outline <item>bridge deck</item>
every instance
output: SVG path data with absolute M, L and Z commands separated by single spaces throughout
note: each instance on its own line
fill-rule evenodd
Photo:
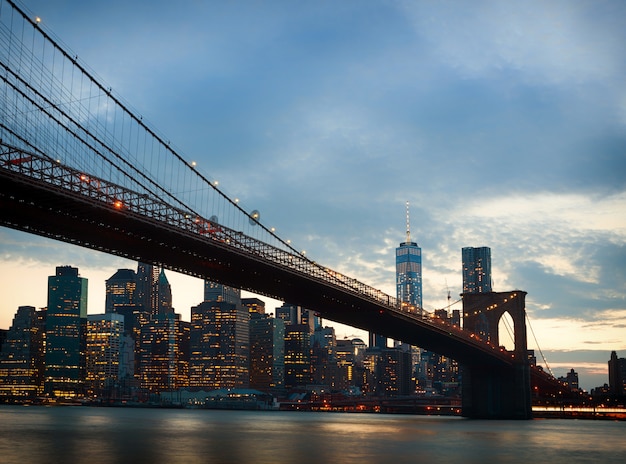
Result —
M 17 229 L 135 260 L 157 264 L 178 272 L 215 281 L 300 305 L 319 312 L 325 318 L 415 344 L 453 358 L 462 363 L 488 365 L 509 365 L 512 361 L 510 353 L 504 352 L 439 319 L 425 317 L 397 309 L 395 300 L 381 292 L 315 263 L 299 255 L 275 248 L 239 233 L 170 206 L 160 200 L 135 193 L 59 164 L 54 161 L 4 145 L 0 158 L 0 224 Z

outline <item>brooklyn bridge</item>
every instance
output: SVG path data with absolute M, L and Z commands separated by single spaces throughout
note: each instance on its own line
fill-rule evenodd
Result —
M 0 59 L 2 86 L 0 94 L 0 225 L 134 260 L 158 265 L 175 271 L 290 302 L 314 310 L 327 319 L 403 341 L 455 359 L 462 366 L 462 415 L 475 418 L 532 418 L 531 403 L 534 388 L 558 390 L 562 386 L 548 374 L 528 364 L 524 290 L 494 293 L 463 295 L 463 327 L 454 326 L 428 313 L 406 309 L 396 298 L 311 259 L 263 224 L 257 211 L 246 211 L 196 168 L 195 164 L 173 149 L 167 141 L 40 27 L 36 19 L 28 16 L 9 0 L 3 0 L 0 21 Z M 514 322 L 514 350 L 501 349 L 497 336 L 499 320 L 507 312 Z M 487 321 L 487 335 L 477 327 Z

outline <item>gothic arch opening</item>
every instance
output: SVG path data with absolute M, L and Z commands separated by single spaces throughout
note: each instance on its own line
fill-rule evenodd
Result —
M 498 322 L 498 336 L 499 346 L 504 347 L 508 351 L 513 351 L 515 347 L 515 331 L 513 319 L 508 311 L 504 311 Z

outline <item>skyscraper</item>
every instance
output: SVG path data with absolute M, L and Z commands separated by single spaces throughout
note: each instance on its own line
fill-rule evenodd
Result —
M 159 275 L 158 268 L 150 264 L 142 263 L 138 263 L 138 268 L 136 276 L 137 282 L 136 290 L 138 303 L 142 305 L 145 311 L 153 312 L 157 305 L 156 300 L 155 291 Z
M 124 336 L 124 318 L 121 314 L 109 313 L 87 316 L 86 348 L 86 391 L 89 396 L 110 397 L 120 378 L 120 369 L 122 358 L 122 351 Z
M 212 282 L 205 281 L 205 302 L 191 308 L 190 361 L 190 387 L 195 388 L 211 389 L 230 388 L 247 388 L 249 383 L 249 310 L 241 305 L 240 291 L 236 289 Z
M 311 383 L 312 378 L 311 373 L 311 333 L 308 325 L 302 324 L 293 324 L 285 327 L 285 388 L 292 388 L 303 387 Z
M 180 314 L 172 313 L 151 314 L 141 329 L 140 371 L 141 387 L 151 392 L 171 391 L 188 386 L 188 356 L 189 324 L 180 320 Z
M 46 321 L 45 383 L 44 388 L 47 394 L 58 397 L 73 397 L 82 395 L 84 391 L 87 308 L 87 279 L 79 277 L 78 269 L 70 266 L 56 267 L 56 275 L 48 277 L 48 301 Z
M 250 369 L 249 374 L 250 388 L 279 395 L 284 393 L 284 384 L 285 372 L 284 361 L 285 351 L 284 346 L 285 340 L 285 328 L 284 321 L 266 314 L 260 314 L 256 312 L 251 312 L 250 329 Z
M 409 204 L 407 201 L 406 208 L 406 239 L 396 250 L 396 277 L 397 299 L 407 311 L 422 313 L 422 302 L 422 258 L 421 249 L 417 244 L 411 240 L 410 232 L 409 211 Z
M 137 277 L 135 273 L 132 269 L 118 269 L 115 274 L 105 281 L 106 292 L 105 309 L 105 313 L 114 313 L 118 307 L 136 306 L 140 304 L 137 294 Z
M 12 325 L 8 331 L 0 352 L 0 397 L 10 397 L 14 399 L 20 399 L 33 398 L 40 395 L 43 389 L 43 381 L 44 365 L 43 360 L 45 317 L 45 310 L 37 311 L 33 306 L 20 306 L 13 319 Z
M 609 384 L 610 394 L 617 396 L 626 396 L 626 358 L 618 358 L 616 351 L 612 351 L 608 362 Z
M 156 290 L 154 293 L 156 296 L 156 301 L 155 314 L 174 314 L 174 309 L 172 306 L 172 298 L 171 287 L 162 267 L 161 269 L 156 284 Z
M 491 265 L 491 251 L 489 247 L 480 247 L 476 248 L 470 247 L 463 247 L 462 252 L 463 284 L 463 293 L 487 293 L 492 292 Z

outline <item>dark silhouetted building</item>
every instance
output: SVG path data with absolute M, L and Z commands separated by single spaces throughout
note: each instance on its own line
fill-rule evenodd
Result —
M 611 395 L 618 396 L 626 396 L 626 358 L 618 358 L 616 352 L 612 350 L 609 362 L 608 363 L 609 383 L 609 388 Z

